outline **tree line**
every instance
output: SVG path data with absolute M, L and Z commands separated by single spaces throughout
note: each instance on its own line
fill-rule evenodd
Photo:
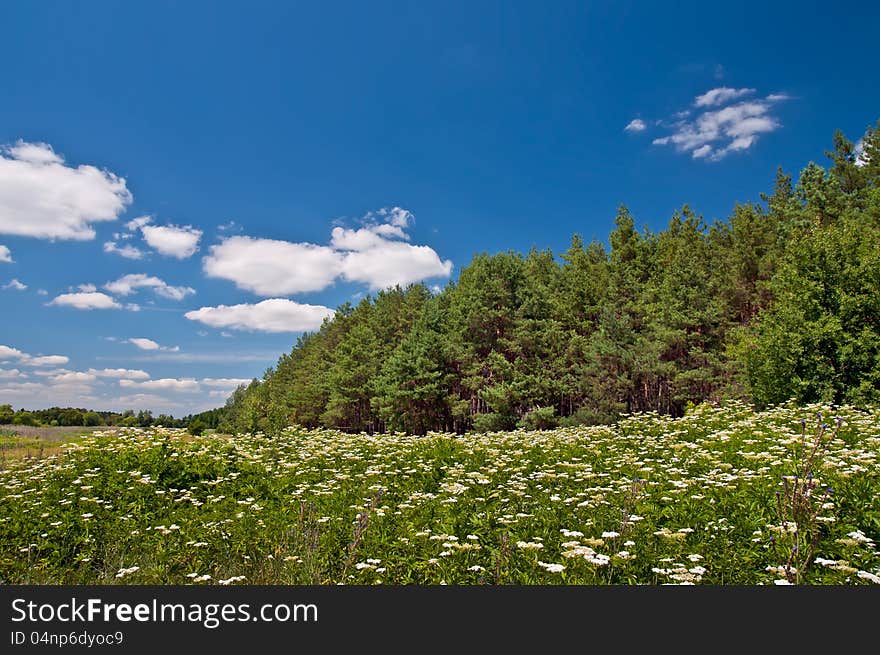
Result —
M 292 424 L 368 432 L 486 431 L 610 422 L 623 413 L 651 411 L 678 416 L 691 404 L 739 397 L 761 407 L 786 401 L 866 404 L 880 402 L 880 121 L 857 146 L 836 132 L 827 168 L 810 162 L 795 180 L 779 169 L 772 192 L 760 194 L 760 201 L 736 205 L 727 219 L 708 224 L 687 205 L 675 212 L 662 232 L 639 229 L 627 208 L 620 206 L 608 243 L 585 243 L 577 234 L 559 258 L 549 250 L 479 254 L 438 294 L 420 284 L 381 291 L 353 305 L 346 302 L 316 332 L 304 334 L 263 378 L 238 388 L 212 419 L 221 430 L 233 432 L 273 431 Z
M 103 426 L 132 427 L 159 427 L 180 428 L 188 426 L 193 417 L 176 418 L 162 413 L 155 417 L 150 410 L 135 411 L 130 409 L 122 412 L 98 411 L 83 408 L 59 407 L 38 410 L 14 409 L 11 404 L 1 404 L 0 409 L 0 425 L 14 425 L 43 427 L 64 426 L 80 426 L 84 427 Z M 208 419 L 202 419 L 201 423 L 206 427 L 217 427 L 217 423 L 208 426 Z M 215 415 L 215 412 L 205 412 L 206 417 Z

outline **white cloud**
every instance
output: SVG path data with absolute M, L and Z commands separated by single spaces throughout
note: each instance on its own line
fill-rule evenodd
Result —
M 285 299 L 276 298 L 262 301 L 255 304 L 241 304 L 230 306 L 204 307 L 184 314 L 187 319 L 197 321 L 216 328 L 227 328 L 250 331 L 258 331 L 278 333 L 283 332 L 299 332 L 315 330 L 319 328 L 324 319 L 334 314 L 333 310 L 323 306 L 303 304 Z
M 133 200 L 125 179 L 90 165 L 81 165 L 75 168 L 65 165 L 63 158 L 54 152 L 49 144 L 20 142 L 0 150 L 0 233 L 50 239 L 92 240 L 96 235 L 92 223 L 115 220 Z
M 435 277 L 447 277 L 451 274 L 452 261 L 442 260 L 433 248 L 404 243 L 410 239 L 405 230 L 414 220 L 412 213 L 398 206 L 368 213 L 362 220 L 362 228 L 334 227 L 329 246 L 239 236 L 231 237 L 212 247 L 210 254 L 203 259 L 203 268 L 207 276 L 231 280 L 240 288 L 265 296 L 279 296 L 325 289 L 339 278 L 368 284 L 373 290 L 398 284 L 404 285 Z
M 639 132 L 644 131 L 647 127 L 646 123 L 640 119 L 633 119 L 628 123 L 624 129 L 624 131 L 633 132 Z
M 22 363 L 28 366 L 57 366 L 66 364 L 70 361 L 68 357 L 59 355 L 50 355 L 48 356 L 35 356 L 37 357 L 28 356 Z
M 373 289 L 380 289 L 399 284 L 403 286 L 429 278 L 448 277 L 453 269 L 451 260 L 441 261 L 435 250 L 427 246 L 414 246 L 408 243 L 385 241 L 380 245 L 347 253 L 343 265 L 343 274 L 346 279 L 366 283 Z
M 18 369 L 0 369 L 0 379 L 12 379 L 24 377 L 28 377 L 23 373 Z
M 789 95 L 784 93 L 778 93 L 774 94 L 767 95 L 765 100 L 772 102 L 777 102 L 789 100 L 793 97 Z
M 205 386 L 212 387 L 217 387 L 225 389 L 234 389 L 243 384 L 249 384 L 252 379 L 236 378 L 205 378 L 201 381 Z
M 50 381 L 54 384 L 63 384 L 67 385 L 72 384 L 82 384 L 92 382 L 96 380 L 96 376 L 89 373 L 71 371 L 58 374 L 50 377 Z
M 140 229 L 147 244 L 162 255 L 183 259 L 190 257 L 198 250 L 198 244 L 203 232 L 190 226 L 165 225 L 167 226 L 143 225 Z
M 97 287 L 93 284 L 81 284 L 76 287 L 78 291 L 86 293 L 91 293 L 97 291 Z
M 13 263 L 13 261 L 10 249 L 4 245 L 0 245 L 0 263 Z
M 710 90 L 703 94 L 696 97 L 694 103 L 695 107 L 710 107 L 724 104 L 730 101 L 755 92 L 754 88 L 746 88 L 736 89 L 728 87 L 719 87 Z
M 152 221 L 152 216 L 142 216 L 131 220 L 126 223 L 125 227 L 128 231 L 133 232 L 138 230 L 148 224 Z
M 0 361 L 11 360 L 23 360 L 28 358 L 29 356 L 17 349 L 4 345 L 0 345 Z
M 146 394 L 139 393 L 112 398 L 107 401 L 113 407 L 119 410 L 126 409 L 158 411 L 160 407 L 166 407 L 170 404 L 167 398 L 154 394 Z
M 117 245 L 117 241 L 109 241 L 104 243 L 103 248 L 104 252 L 117 254 L 125 258 L 135 260 L 140 260 L 144 258 L 146 253 L 138 248 L 129 244 L 123 244 L 121 247 Z
M 102 378 L 124 379 L 141 380 L 149 379 L 149 374 L 142 370 L 136 369 L 130 369 L 118 368 L 114 369 L 106 368 L 101 370 L 90 368 L 88 373 L 97 377 Z
M 47 304 L 58 306 L 67 306 L 82 310 L 107 309 L 120 309 L 123 307 L 118 302 L 111 297 L 101 292 L 81 292 L 79 293 L 69 293 L 60 295 Z
M 2 287 L 2 289 L 7 290 L 24 291 L 29 287 L 14 277 L 10 282 Z
M 375 216 L 385 219 L 387 223 L 395 227 L 406 228 L 414 221 L 414 215 L 410 211 L 400 207 L 381 208 L 375 213 L 368 213 L 365 219 L 370 220 Z
M 859 139 L 854 145 L 855 165 L 859 167 L 864 166 L 868 164 L 868 160 L 867 155 L 865 151 L 863 139 Z
M 194 378 L 185 378 L 181 379 L 173 378 L 163 378 L 161 379 L 138 382 L 128 379 L 119 379 L 119 386 L 126 388 L 136 388 L 148 390 L 160 390 L 181 391 L 190 392 L 199 390 L 199 384 Z
M 0 361 L 16 361 L 23 365 L 30 366 L 57 366 L 66 364 L 70 361 L 68 357 L 59 355 L 39 356 L 33 356 L 11 347 L 4 345 L 0 345 Z
M 222 350 L 224 351 L 194 353 L 190 352 L 158 352 L 154 351 L 147 355 L 135 356 L 131 357 L 131 361 L 150 362 L 161 362 L 190 363 L 227 364 L 234 362 L 259 362 L 268 366 L 277 360 L 277 351 L 238 351 Z M 109 358 L 98 356 L 99 360 Z
M 8 394 L 19 394 L 27 392 L 42 391 L 46 389 L 45 385 L 38 383 L 31 382 L 15 383 L 10 383 L 6 382 L 0 390 L 0 394 L 4 396 Z
M 33 374 L 40 377 L 50 377 L 66 373 L 73 372 L 69 370 L 64 368 L 54 368 L 56 369 L 44 370 L 34 370 Z
M 681 121 L 676 124 L 676 131 L 672 134 L 654 139 L 652 144 L 659 145 L 673 144 L 678 152 L 690 152 L 693 158 L 717 161 L 732 152 L 747 150 L 757 142 L 759 135 L 777 130 L 782 126 L 777 119 L 770 114 L 771 104 L 765 101 L 745 101 L 716 110 L 703 112 L 690 121 Z
M 179 346 L 163 346 L 155 341 L 145 338 L 129 338 L 127 341 L 142 350 L 153 351 L 160 351 L 175 352 L 179 351 Z
M 340 275 L 342 268 L 342 256 L 331 248 L 307 243 L 294 243 L 285 241 L 255 238 L 244 236 L 234 236 L 211 248 L 211 253 L 203 260 L 203 269 L 208 276 L 233 281 L 238 287 L 264 296 L 289 294 L 321 290 L 329 286 Z
M 191 287 L 177 286 L 171 286 L 159 278 L 142 274 L 128 274 L 115 281 L 104 284 L 104 289 L 118 295 L 126 296 L 131 294 L 140 288 L 151 288 L 157 295 L 174 300 L 181 300 L 196 292 Z

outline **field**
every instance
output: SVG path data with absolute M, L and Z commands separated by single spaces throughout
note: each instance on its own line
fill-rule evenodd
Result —
M 699 406 L 678 420 L 647 413 L 625 418 L 616 425 L 459 436 L 358 435 L 290 428 L 281 435 L 191 436 L 177 429 L 126 429 L 98 431 L 54 455 L 6 460 L 0 475 L 0 583 L 243 584 L 880 584 L 880 410 L 859 411 L 852 408 L 778 407 L 759 414 L 742 404 L 718 407 Z
M 102 428 L 73 426 L 53 427 L 40 427 L 16 425 L 0 425 L 0 467 L 8 458 L 39 457 L 60 452 L 66 444 L 76 441 L 80 437 Z

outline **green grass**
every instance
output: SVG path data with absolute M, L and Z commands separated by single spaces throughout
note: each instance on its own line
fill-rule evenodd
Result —
M 817 488 L 832 487 L 828 499 L 816 495 L 817 558 L 800 573 L 803 582 L 817 584 L 872 584 L 880 573 L 880 469 L 880 410 L 860 411 L 850 408 L 784 407 L 757 414 L 744 405 L 699 408 L 680 420 L 648 413 L 627 418 L 616 425 L 463 436 L 349 435 L 333 431 L 290 429 L 273 438 L 257 435 L 191 437 L 181 430 L 129 429 L 95 434 L 56 456 L 13 462 L 0 475 L 0 583 L 261 584 L 662 584 L 771 584 L 785 576 L 772 570 L 785 562 L 790 552 L 775 500 L 784 475 L 792 475 L 801 445 L 801 419 L 808 419 L 808 436 L 818 411 L 843 418 L 839 433 L 826 435 Z

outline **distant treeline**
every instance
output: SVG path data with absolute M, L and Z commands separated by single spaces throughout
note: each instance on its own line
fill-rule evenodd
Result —
M 811 162 L 794 181 L 779 169 L 771 195 L 762 193 L 760 202 L 736 205 L 728 219 L 708 225 L 687 206 L 674 213 L 664 232 L 639 231 L 627 208 L 619 208 L 608 251 L 601 242 L 585 243 L 576 235 L 559 260 L 549 250 L 477 256 L 441 293 L 431 294 L 423 284 L 379 292 L 355 305 L 345 304 L 315 333 L 306 334 L 260 379 L 237 389 L 228 401 L 218 424 L 223 431 L 271 431 L 292 424 L 360 431 L 497 430 L 608 422 L 623 413 L 651 410 L 680 416 L 690 403 L 740 397 L 760 407 L 789 400 L 862 404 L 880 401 L 880 122 L 857 146 L 837 132 L 827 170 Z
M 89 410 L 82 408 L 66 408 L 56 407 L 40 410 L 14 410 L 12 405 L 3 403 L 0 407 L 0 425 L 8 424 L 28 426 L 82 426 L 86 427 L 99 426 L 146 427 L 158 426 L 165 427 L 187 427 L 192 417 L 176 419 L 172 416 L 163 414 L 154 417 L 150 410 L 143 410 L 136 413 L 132 410 L 127 410 L 121 413 Z

